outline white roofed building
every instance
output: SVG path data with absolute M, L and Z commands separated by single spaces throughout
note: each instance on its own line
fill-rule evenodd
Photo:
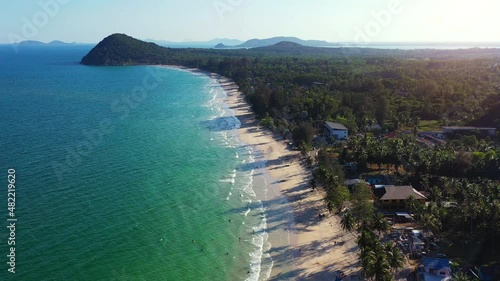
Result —
M 336 140 L 346 140 L 348 137 L 348 130 L 343 124 L 331 122 L 325 122 L 325 133 L 329 136 L 333 137 Z

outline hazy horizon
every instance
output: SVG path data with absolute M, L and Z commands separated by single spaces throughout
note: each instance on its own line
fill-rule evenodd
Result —
M 5 1 L 4 8 L 0 12 L 0 44 L 13 43 L 28 40 L 47 42 L 58 40 L 66 42 L 96 43 L 112 33 L 124 33 L 139 39 L 150 39 L 177 42 L 203 42 L 218 38 L 226 38 L 244 41 L 255 38 L 268 38 L 282 36 L 292 36 L 307 40 L 323 40 L 328 42 L 389 43 L 399 42 L 412 43 L 439 42 L 482 43 L 500 43 L 500 34 L 493 32 L 493 27 L 500 25 L 500 18 L 496 14 L 500 9 L 500 3 L 490 0 L 479 0 L 473 4 L 463 5 L 450 0 L 431 1 L 395 0 L 353 1 L 346 3 L 322 0 L 296 1 L 277 0 L 270 2 L 259 0 L 205 0 L 167 1 L 153 0 L 148 2 L 111 0 L 104 2 L 93 0 L 86 1 L 60 0 Z
M 378 41 L 368 42 L 343 41 L 333 42 L 327 42 L 333 44 L 340 44 L 379 45 L 383 44 L 396 45 L 423 45 L 427 44 L 438 45 L 461 45 L 459 44 L 468 45 L 482 44 L 489 45 L 495 45 L 500 44 L 500 41 L 490 41 L 486 42 L 476 41 L 462 41 L 464 42 L 456 41 L 384 41 L 376 42 Z M 222 40 L 238 40 L 244 42 L 255 39 L 261 40 L 268 39 L 273 37 L 267 38 L 251 38 L 243 40 L 231 38 L 214 38 L 209 40 L 201 41 L 174 41 L 166 39 L 142 38 L 135 38 L 144 41 L 152 41 L 174 43 L 185 44 L 194 43 L 208 43 L 213 41 Z M 27 41 L 33 41 L 40 42 L 46 44 L 50 43 L 54 41 L 60 41 L 64 43 L 73 44 L 80 44 L 84 45 L 91 44 L 96 44 L 98 43 L 108 36 L 106 36 L 95 42 L 70 42 L 62 40 L 55 38 L 48 41 L 43 41 L 31 39 L 24 40 Z M 18 44 L 22 42 L 11 43 L 7 42 L 0 43 L 1 45 L 10 44 Z M 277 37 L 294 37 L 305 40 L 307 40 L 296 36 L 274 36 Z M 319 39 L 306 39 L 309 40 L 314 40 L 325 41 Z

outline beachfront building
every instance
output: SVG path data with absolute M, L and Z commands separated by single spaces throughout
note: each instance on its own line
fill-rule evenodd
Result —
M 418 268 L 418 280 L 423 281 L 443 281 L 452 280 L 451 275 L 450 260 L 443 258 L 423 258 L 423 267 Z
M 478 127 L 460 127 L 454 126 L 456 127 L 443 127 L 443 132 L 446 134 L 452 134 L 450 135 L 457 134 L 473 134 L 476 132 L 483 136 L 491 136 L 491 137 L 495 136 L 496 132 L 496 128 Z
M 352 180 L 348 180 L 344 181 L 344 185 L 347 186 L 347 187 L 350 192 L 354 192 L 353 191 L 354 186 L 359 185 L 367 186 L 367 188 L 370 184 L 367 182 L 361 179 L 350 179 Z
M 406 208 L 406 203 L 409 198 L 412 197 L 416 200 L 424 203 L 427 199 L 423 194 L 416 190 L 411 186 L 389 186 L 381 186 L 374 189 L 374 193 L 377 199 L 377 203 L 382 209 L 401 210 Z
M 325 125 L 325 134 L 332 137 L 336 140 L 346 140 L 348 137 L 348 130 L 343 124 L 330 122 L 326 121 L 324 127 Z
M 361 179 L 352 179 L 348 180 L 345 180 L 344 183 L 346 186 L 351 187 L 355 185 L 360 185 L 358 184 L 365 185 L 369 185 L 371 184 L 366 181 Z

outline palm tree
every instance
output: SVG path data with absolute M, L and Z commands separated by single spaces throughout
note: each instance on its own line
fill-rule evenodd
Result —
M 403 141 L 400 139 L 389 140 L 390 146 L 390 151 L 392 164 L 394 164 L 396 172 L 399 173 L 399 168 L 401 164 L 401 160 L 403 156 L 404 152 Z
M 406 208 L 410 209 L 409 210 L 410 214 L 414 215 L 417 222 L 419 221 L 420 217 L 421 214 L 424 213 L 425 209 L 425 205 L 417 200 L 411 194 L 406 201 Z
M 377 267 L 376 269 L 377 257 L 376 252 L 372 250 L 369 250 L 365 251 L 361 251 L 359 255 L 359 259 L 361 263 L 363 270 L 365 278 L 372 278 L 376 275 L 375 271 L 376 273 Z
M 471 281 L 471 280 L 466 274 L 462 272 L 457 272 L 459 273 L 454 274 L 453 279 L 455 281 Z
M 441 223 L 437 217 L 432 213 L 428 212 L 430 213 L 425 213 L 420 216 L 420 219 L 419 224 L 423 227 L 425 231 L 431 230 L 431 231 L 435 232 L 440 229 L 441 225 Z
M 329 177 L 330 172 L 325 167 L 321 166 L 320 168 L 315 171 L 316 176 L 324 185 L 326 182 L 326 181 Z
M 405 202 L 406 208 L 407 208 L 409 209 L 409 213 L 412 214 L 415 209 L 417 202 L 417 201 L 414 196 L 410 195 Z
M 392 243 L 389 242 L 389 243 L 385 245 L 385 250 L 387 257 L 389 263 L 392 269 L 394 274 L 396 274 L 397 270 L 401 269 L 405 266 L 406 258 L 397 246 Z
M 352 213 L 348 213 L 344 215 L 340 223 L 343 230 L 347 232 L 351 232 L 355 230 L 356 225 L 354 217 L 350 214 Z
M 413 131 L 415 137 L 416 137 L 418 133 L 418 129 L 420 122 L 420 118 L 416 116 L 414 116 L 411 121 L 412 121 L 412 125 L 414 126 Z
M 376 245 L 375 243 L 374 248 L 366 253 L 364 262 L 362 259 L 362 266 L 364 263 L 365 276 L 373 280 L 378 281 L 393 281 L 394 279 L 391 273 L 391 266 L 389 262 L 388 257 L 386 253 L 383 249 L 383 247 L 380 241 L 376 240 Z M 375 259 L 375 261 L 371 260 Z
M 379 232 L 379 236 L 383 233 L 385 233 L 389 231 L 390 230 L 390 226 L 388 221 L 387 220 L 381 213 L 378 213 L 373 215 L 372 223 L 372 227 L 374 231 L 378 231 Z
M 369 228 L 366 223 L 362 223 L 360 229 L 361 234 L 360 235 L 356 241 L 361 251 L 362 252 L 366 252 L 373 249 L 375 246 L 379 241 L 377 237 L 375 235 Z
M 391 281 L 394 280 L 390 271 L 392 265 L 389 259 L 389 256 L 386 252 L 384 247 L 376 235 L 372 230 L 372 225 L 365 220 L 361 223 L 360 230 L 361 234 L 356 241 L 360 250 L 359 255 L 359 259 L 363 269 L 365 277 L 371 280 L 380 281 Z
M 490 216 L 492 219 L 491 225 L 492 245 L 491 250 L 492 248 L 492 253 L 494 253 L 495 245 L 495 237 L 498 231 L 498 225 L 497 227 L 498 219 L 498 218 L 500 214 L 500 201 L 498 200 L 493 200 L 490 204 Z

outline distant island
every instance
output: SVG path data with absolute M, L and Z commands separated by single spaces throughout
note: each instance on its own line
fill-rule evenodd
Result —
M 219 49 L 227 48 L 227 46 L 222 43 L 217 44 L 214 48 Z
M 160 46 L 166 47 L 179 48 L 213 48 L 217 44 L 222 44 L 225 46 L 234 46 L 239 45 L 244 43 L 243 41 L 235 39 L 218 38 L 207 41 L 189 41 L 183 42 L 163 40 L 146 39 L 142 41 L 154 43 Z
M 338 47 L 342 45 L 339 43 L 331 43 L 326 41 L 318 40 L 303 40 L 299 38 L 295 37 L 288 37 L 280 36 L 276 37 L 261 39 L 251 39 L 244 42 L 236 39 L 214 39 L 209 41 L 189 42 L 179 42 L 160 40 L 147 39 L 143 41 L 154 43 L 161 46 L 168 47 L 177 47 L 181 46 L 192 47 L 200 47 L 211 48 L 215 46 L 215 48 L 247 48 L 264 47 L 273 45 L 284 41 L 296 43 L 304 46 L 315 47 Z
M 330 43 L 325 41 L 317 40 L 303 40 L 296 37 L 271 37 L 273 38 L 261 39 L 252 39 L 245 42 L 241 44 L 229 46 L 226 45 L 225 47 L 236 48 L 249 48 L 264 47 L 274 45 L 281 42 L 290 42 L 299 44 L 304 46 L 315 47 L 327 47 L 329 46 L 334 47 L 334 46 L 338 47 L 340 44 Z
M 32 46 L 41 45 L 49 45 L 53 46 L 68 45 L 73 45 L 77 43 L 67 43 L 62 41 L 56 40 L 46 43 L 39 41 L 30 40 L 26 40 L 19 43 L 17 44 L 21 46 L 28 45 Z

